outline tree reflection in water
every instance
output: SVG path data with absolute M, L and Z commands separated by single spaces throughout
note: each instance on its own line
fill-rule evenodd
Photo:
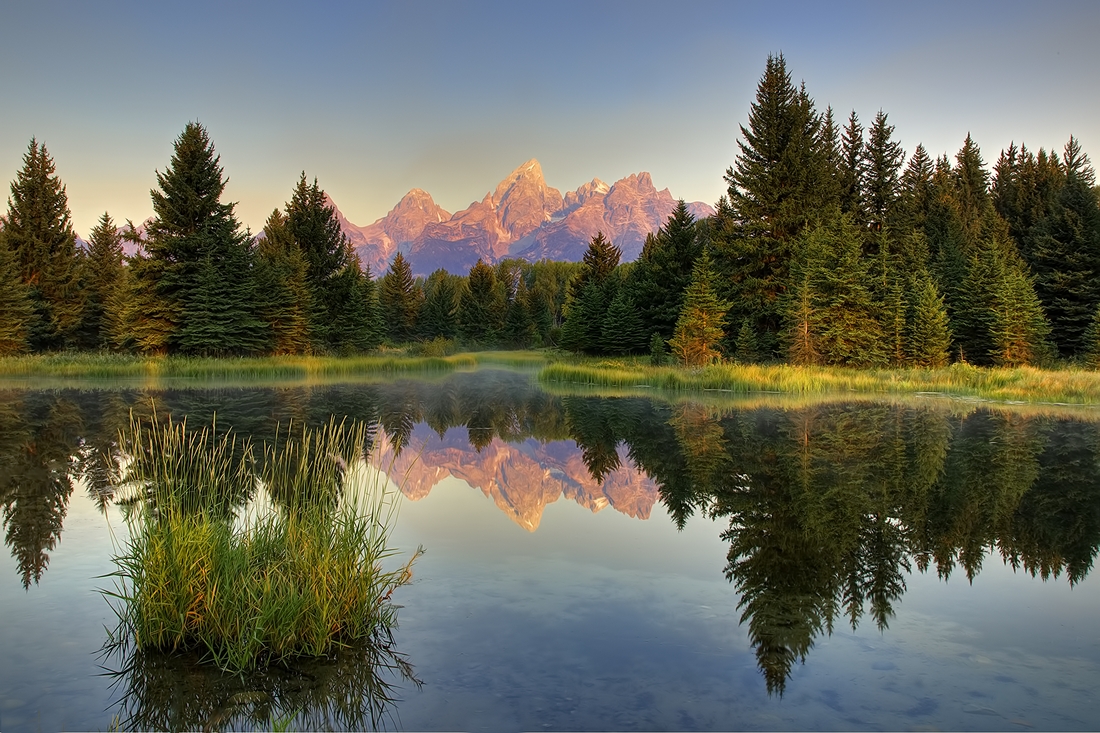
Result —
M 917 403 L 834 402 L 783 407 L 719 406 L 633 397 L 555 396 L 522 374 L 478 372 L 431 381 L 262 389 L 66 392 L 9 391 L 0 396 L 0 486 L 6 538 L 25 586 L 40 580 L 58 538 L 75 478 L 104 506 L 105 466 L 118 465 L 117 432 L 131 409 L 205 422 L 217 411 L 218 424 L 261 443 L 272 440 L 277 423 L 322 424 L 333 414 L 380 425 L 393 446 L 408 446 L 417 423 L 424 422 L 440 437 L 456 426 L 467 430 L 471 464 L 495 441 L 548 443 L 572 440 L 593 480 L 602 481 L 628 460 L 651 478 L 672 521 L 681 529 L 697 515 L 725 520 L 726 576 L 738 594 L 737 604 L 769 690 L 782 695 L 794 664 L 838 624 L 858 625 L 866 614 L 879 629 L 887 629 L 910 572 L 935 572 L 943 579 L 960 572 L 973 581 L 992 550 L 1011 566 L 1045 579 L 1064 575 L 1072 585 L 1087 577 L 1100 544 L 1100 425 L 1095 420 L 937 402 Z

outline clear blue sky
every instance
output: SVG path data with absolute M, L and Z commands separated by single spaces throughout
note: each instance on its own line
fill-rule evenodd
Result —
M 842 119 L 854 108 L 864 122 L 883 108 L 908 153 L 921 141 L 933 155 L 956 152 L 969 130 L 990 164 L 1011 140 L 1060 150 L 1072 132 L 1091 155 L 1100 154 L 1100 2 L 749 3 L 545 2 L 259 3 L 31 2 L 4 0 L 0 21 L 0 174 L 5 196 L 32 135 L 47 145 L 67 188 L 76 230 L 85 235 L 104 209 L 119 221 L 150 216 L 149 190 L 168 163 L 173 141 L 190 119 L 207 125 L 231 182 L 226 190 L 244 223 L 258 230 L 269 211 L 285 202 L 301 170 L 318 179 L 353 223 L 366 224 L 385 214 L 410 187 L 424 188 L 450 211 L 466 207 L 522 162 L 538 157 L 549 184 L 566 191 L 596 176 L 609 182 L 642 169 L 678 197 L 712 203 L 724 192 L 723 173 L 734 160 L 737 139 L 769 53 L 782 51 L 796 80 L 803 80 L 821 110 L 830 103 Z

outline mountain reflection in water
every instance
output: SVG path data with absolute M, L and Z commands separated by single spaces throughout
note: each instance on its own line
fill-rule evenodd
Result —
M 384 443 L 383 461 L 410 499 L 421 500 L 443 479 L 453 475 L 486 493 L 515 523 L 534 532 L 547 505 L 564 497 L 596 512 L 608 508 L 645 520 L 659 500 L 680 528 L 698 514 L 727 522 L 722 538 L 728 545 L 725 569 L 769 691 L 782 694 L 793 665 L 838 625 L 868 622 L 886 630 L 912 570 L 974 578 L 991 549 L 1013 567 L 1044 578 L 1063 576 L 1073 585 L 1089 574 L 1100 540 L 1100 425 L 1087 413 L 1080 419 L 942 402 L 829 402 L 797 406 L 745 407 L 631 397 L 554 396 L 522 374 L 483 371 L 431 381 L 250 389 L 0 391 L 0 495 L 5 533 L 24 588 L 48 581 L 49 554 L 61 539 L 69 497 L 78 485 L 104 506 L 111 501 L 109 474 L 124 458 L 117 443 L 118 430 L 130 416 L 169 415 L 201 426 L 217 414 L 217 425 L 260 443 L 273 439 L 278 423 L 324 424 L 333 414 L 378 424 Z

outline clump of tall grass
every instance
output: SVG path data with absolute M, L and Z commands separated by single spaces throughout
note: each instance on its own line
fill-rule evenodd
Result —
M 397 492 L 387 488 L 385 475 L 367 468 L 370 431 L 365 425 L 332 422 L 318 429 L 292 427 L 261 449 L 213 425 L 192 431 L 184 422 L 143 424 L 133 418 L 121 441 L 130 458 L 117 481 L 124 503 L 128 494 L 128 536 L 116 557 L 115 590 L 106 592 L 119 618 L 119 636 L 131 635 L 138 650 L 195 651 L 225 670 L 240 671 L 290 657 L 327 655 L 340 648 L 389 639 L 396 622 L 396 608 L 390 600 L 393 590 L 409 581 L 415 556 L 392 570 L 382 567 L 396 553 L 387 543 L 397 504 Z

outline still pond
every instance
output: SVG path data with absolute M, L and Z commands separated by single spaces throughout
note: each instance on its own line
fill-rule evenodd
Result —
M 786 730 L 819 729 L 1100 730 L 1100 585 L 1092 568 L 1100 541 L 1100 413 L 980 404 L 934 399 L 823 401 L 592 394 L 539 385 L 529 373 L 485 370 L 421 379 L 312 385 L 218 386 L 104 384 L 80 387 L 0 386 L 0 502 L 6 547 L 0 570 L 0 731 L 257 729 L 562 730 Z M 394 593 L 401 607 L 394 649 L 357 652 L 232 678 L 189 659 L 145 655 L 109 642 L 116 620 L 103 594 L 125 523 L 111 491 L 111 473 L 128 460 L 118 441 L 119 428 L 152 412 L 194 425 L 211 424 L 261 443 L 289 421 L 320 425 L 334 415 L 375 425 L 375 460 L 404 495 L 391 539 L 402 560 L 422 546 L 412 582 Z

